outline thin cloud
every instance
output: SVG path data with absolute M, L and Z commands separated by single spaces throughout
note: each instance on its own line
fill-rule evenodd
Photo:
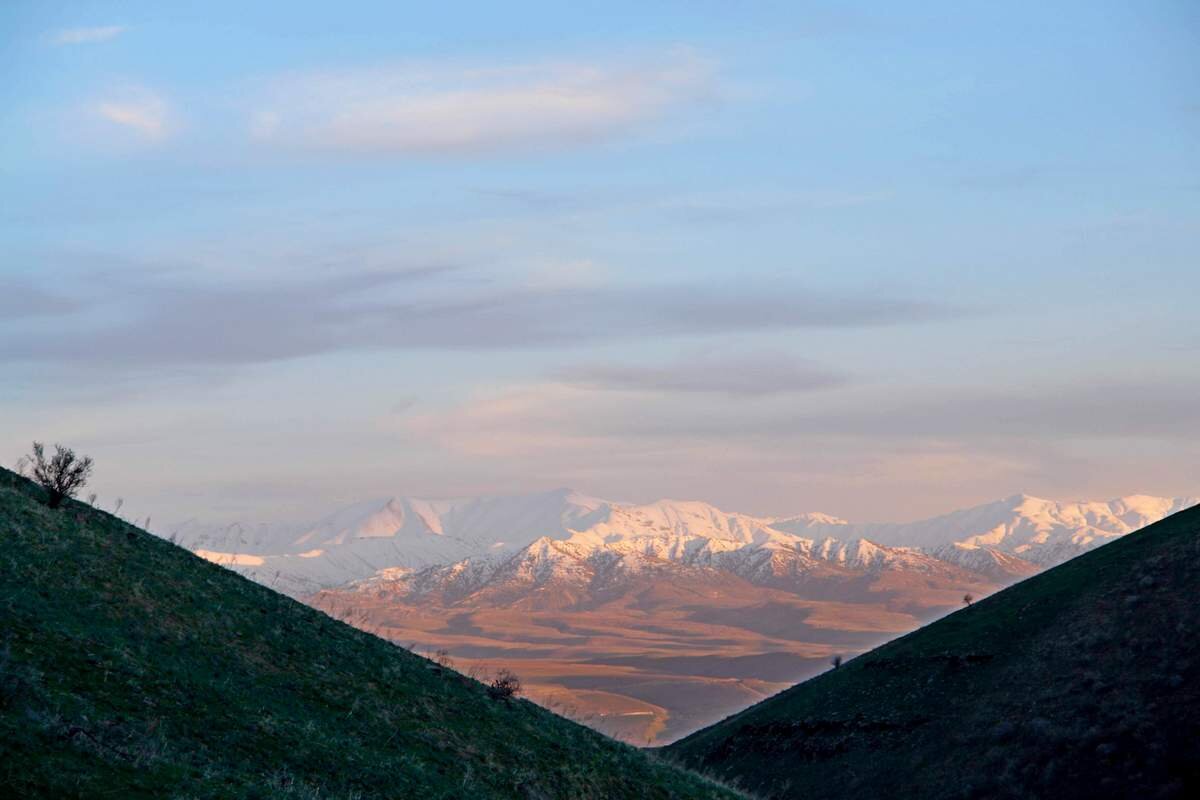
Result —
M 708 393 L 749 396 L 811 391 L 838 387 L 848 382 L 844 374 L 820 365 L 780 354 L 753 353 L 722 357 L 702 356 L 659 365 L 621 364 L 601 364 L 572 367 L 559 371 L 556 377 L 569 384 L 585 388 L 624 391 L 680 393 Z
M 16 277 L 8 278 L 0 277 L 0 320 L 9 320 L 60 315 L 67 314 L 78 309 L 80 304 Z
M 852 435 L 968 439 L 1111 439 L 1134 438 L 1187 440 L 1200 437 L 1200 415 L 1196 414 L 1195 398 L 1200 395 L 1200 384 L 1187 378 L 1148 378 L 1083 381 L 1068 385 L 1049 384 L 1014 390 L 1006 389 L 949 391 L 910 400 L 893 400 L 886 409 L 874 408 L 795 417 L 779 422 L 783 428 L 800 432 L 822 431 Z
M 250 128 L 252 138 L 285 146 L 359 154 L 428 155 L 476 155 L 507 151 L 586 144 L 629 132 L 671 110 L 713 97 L 715 90 L 713 70 L 706 62 L 685 53 L 654 62 L 614 66 L 577 63 L 547 63 L 499 68 L 431 68 L 419 65 L 308 74 L 278 82 L 251 115 Z
M 460 282 L 431 280 L 449 268 L 353 273 L 322 280 L 288 280 L 228 285 L 197 284 L 174 276 L 148 276 L 107 285 L 87 298 L 88 306 L 53 331 L 24 330 L 0 343 L 0 359 L 162 365 L 259 363 L 335 351 L 377 349 L 446 349 L 483 350 L 560 347 L 586 342 L 622 340 L 650 336 L 678 336 L 814 328 L 856 328 L 917 323 L 944 318 L 956 312 L 937 304 L 861 293 L 828 294 L 778 284 L 769 287 L 685 285 L 464 288 Z
M 637 496 L 642 492 L 730 500 L 730 507 L 775 509 L 774 513 L 794 513 L 794 509 L 825 510 L 863 520 L 889 505 L 904 508 L 906 518 L 919 518 L 947 506 L 1009 494 L 1015 486 L 1064 497 L 1126 493 L 1137 487 L 1174 487 L 1161 493 L 1195 494 L 1188 469 L 1200 453 L 1200 430 L 1195 412 L 1196 380 L 1130 376 L 1124 383 L 1083 381 L 1077 386 L 1046 382 L 1021 391 L 964 389 L 938 391 L 915 384 L 905 388 L 872 381 L 837 391 L 757 397 L 751 409 L 741 397 L 595 391 L 557 382 L 479 389 L 459 405 L 431 405 L 389 420 L 414 448 L 433 447 L 458 466 L 502 481 L 506 475 L 533 476 L 594 488 L 597 494 Z
M 59 31 L 52 36 L 53 43 L 57 45 L 75 45 L 102 42 L 114 39 L 129 29 L 124 25 L 109 25 L 105 26 L 70 28 Z
M 954 450 L 963 453 L 1018 456 L 1039 452 L 1038 462 L 1058 448 L 1116 445 L 1134 440 L 1172 447 L 1200 444 L 1194 400 L 1200 390 L 1195 381 L 1163 379 L 1151 381 L 1093 381 L 1071 386 L 1044 384 L 1016 393 L 1003 390 L 948 390 L 903 400 L 895 398 L 896 390 L 859 386 L 850 398 L 807 395 L 800 413 L 796 395 L 763 396 L 750 415 L 741 398 L 699 393 L 686 399 L 670 393 L 633 395 L 568 384 L 519 385 L 477 395 L 459 405 L 408 416 L 400 423 L 407 432 L 454 452 L 477 456 L 545 458 L 559 453 L 573 459 L 603 459 L 620 452 L 661 452 L 676 448 L 702 448 L 712 452 L 803 452 L 814 448 L 821 453 Z
M 105 120 L 135 133 L 145 140 L 158 141 L 163 139 L 170 133 L 170 115 L 168 103 L 162 96 L 148 89 L 140 88 L 129 90 L 114 97 L 96 102 L 95 113 Z

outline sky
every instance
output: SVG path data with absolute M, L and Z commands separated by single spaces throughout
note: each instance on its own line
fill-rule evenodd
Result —
M 95 458 L 98 501 L 158 520 L 302 520 L 369 496 L 510 494 L 565 486 L 615 500 L 703 499 L 728 509 L 767 515 L 819 510 L 859 521 L 913 519 L 1021 492 L 1058 499 L 1200 494 L 1200 325 L 1200 6 L 1188 0 L 1026 2 L 532 3 L 42 3 L 9 1 L 0 10 L 0 459 L 14 463 L 34 439 L 67 444 Z

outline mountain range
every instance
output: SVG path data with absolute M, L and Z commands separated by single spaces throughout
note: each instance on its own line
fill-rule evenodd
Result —
M 823 670 L 833 657 L 849 657 L 959 607 L 968 594 L 976 599 L 1194 504 L 1196 499 L 1134 495 L 1101 502 L 1058 502 L 1020 495 L 915 523 L 855 523 L 817 512 L 770 518 L 729 512 L 703 502 L 664 500 L 644 505 L 617 503 L 563 489 L 530 495 L 442 500 L 395 497 L 357 503 L 310 524 L 217 528 L 191 524 L 177 529 L 174 536 L 197 553 L 410 648 L 442 652 L 462 669 L 516 668 L 525 680 L 530 697 L 628 741 L 665 743 Z
M 176 539 L 202 556 L 263 579 L 275 580 L 283 590 L 299 595 L 367 580 L 409 584 L 413 593 L 465 597 L 497 581 L 523 574 L 537 581 L 587 574 L 591 580 L 670 565 L 719 569 L 756 583 L 776 585 L 819 577 L 831 570 L 924 571 L 959 567 L 1002 580 L 1032 574 L 1199 502 L 1195 497 L 1172 498 L 1136 495 L 1098 502 L 1057 502 L 1021 494 L 921 521 L 906 523 L 854 523 L 819 512 L 769 518 L 729 512 L 703 502 L 663 500 L 645 505 L 621 504 L 562 489 L 536 494 L 440 501 L 401 497 L 364 501 L 339 510 L 314 523 L 304 525 L 207 527 L 193 522 L 175 528 Z

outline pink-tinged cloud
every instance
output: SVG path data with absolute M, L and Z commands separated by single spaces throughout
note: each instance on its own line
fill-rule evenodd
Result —
M 142 87 L 124 91 L 98 101 L 94 107 L 95 113 L 107 122 L 133 133 L 144 140 L 156 142 L 165 139 L 171 131 L 171 117 L 169 105 L 163 97 L 154 91 Z
M 250 133 L 260 141 L 295 147 L 346 152 L 409 155 L 465 155 L 584 144 L 632 131 L 670 111 L 714 97 L 714 71 L 708 63 L 690 54 L 677 54 L 669 59 L 633 64 L 544 63 L 498 68 L 456 68 L 411 66 L 315 73 L 289 78 L 276 85 L 251 116 Z

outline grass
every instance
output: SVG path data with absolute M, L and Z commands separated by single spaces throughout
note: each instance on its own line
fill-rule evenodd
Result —
M 520 700 L 495 699 L 478 683 L 264 588 L 85 504 L 69 501 L 58 511 L 43 506 L 41 489 L 10 472 L 0 469 L 0 795 L 26 798 L 343 798 L 349 800 L 376 798 L 734 798 L 735 792 Z
M 1200 507 L 1180 513 L 987 598 L 671 745 L 665 752 L 680 763 L 700 768 L 764 797 L 803 798 L 904 796 L 928 798 L 1057 797 L 1200 797 Z

